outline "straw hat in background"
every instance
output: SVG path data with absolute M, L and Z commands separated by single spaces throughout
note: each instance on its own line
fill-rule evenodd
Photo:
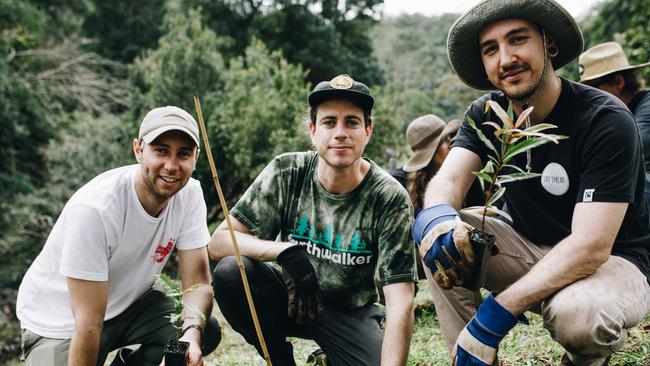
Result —
M 411 148 L 413 153 L 402 169 L 406 172 L 412 172 L 417 171 L 427 166 L 435 154 L 439 146 L 443 139 L 457 131 L 459 126 L 459 121 L 455 122 L 453 121 L 448 124 L 438 117 L 432 114 L 428 114 L 417 118 L 410 123 L 407 129 L 406 134 L 407 141 Z
M 615 72 L 638 68 L 650 65 L 650 62 L 634 65 L 630 65 L 621 45 L 616 42 L 606 42 L 595 46 L 582 53 L 579 58 L 579 66 L 580 82 L 591 81 Z

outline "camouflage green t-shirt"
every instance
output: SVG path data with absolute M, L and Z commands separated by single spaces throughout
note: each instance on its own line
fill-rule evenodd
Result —
M 412 212 L 411 204 L 406 192 L 399 183 L 370 160 L 371 167 L 361 183 L 350 194 L 338 195 L 327 192 L 322 186 L 317 177 L 318 156 L 316 152 L 285 153 L 275 158 L 259 175 L 230 213 L 246 226 L 256 236 L 262 239 L 296 243 L 306 247 L 327 303 L 346 308 L 355 308 L 377 301 L 377 293 L 374 280 L 376 270 L 383 285 L 400 282 L 412 282 L 417 280 L 414 243 L 411 238 Z

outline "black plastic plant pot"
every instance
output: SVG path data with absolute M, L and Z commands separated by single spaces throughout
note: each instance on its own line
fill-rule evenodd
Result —
M 164 348 L 164 358 L 166 366 L 186 366 L 186 353 L 189 346 L 188 342 L 173 340 L 172 338 Z
M 473 229 L 469 233 L 470 242 L 476 258 L 476 262 L 472 270 L 471 275 L 463 284 L 463 287 L 473 291 L 478 290 L 484 286 L 489 259 L 492 256 L 498 254 L 498 250 L 495 244 L 496 237 L 488 233 L 484 233 L 477 229 Z

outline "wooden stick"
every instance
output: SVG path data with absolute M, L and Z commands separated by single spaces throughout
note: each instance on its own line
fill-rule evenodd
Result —
M 214 183 L 216 188 L 220 203 L 229 231 L 231 239 L 235 252 L 236 260 L 238 265 L 250 311 L 258 338 L 259 342 L 261 346 L 264 358 L 269 366 L 272 365 L 265 341 L 261 329 L 253 301 L 238 244 L 234 232 L 227 207 L 219 181 L 218 174 L 212 155 L 201 110 L 199 98 L 194 95 L 194 101 L 202 136 Z

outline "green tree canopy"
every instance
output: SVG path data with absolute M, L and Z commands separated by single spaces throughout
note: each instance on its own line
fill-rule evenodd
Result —
M 186 7 L 200 7 L 204 22 L 218 34 L 229 40 L 222 44 L 222 52 L 227 59 L 242 55 L 253 38 L 258 38 L 273 50 L 280 50 L 284 58 L 290 63 L 302 65 L 307 72 L 307 79 L 314 84 L 320 81 L 327 80 L 341 73 L 348 73 L 356 79 L 371 85 L 384 83 L 384 79 L 372 51 L 372 46 L 368 33 L 371 26 L 375 23 L 376 9 L 382 0 L 339 0 L 281 1 L 267 2 L 256 0 L 249 1 L 237 0 L 233 1 L 223 0 L 183 0 Z
M 130 63 L 145 50 L 155 47 L 159 38 L 164 34 L 163 22 L 167 11 L 166 0 L 89 0 L 91 10 L 83 23 L 85 34 L 96 40 L 91 46 L 92 50 L 111 59 L 126 63 Z

